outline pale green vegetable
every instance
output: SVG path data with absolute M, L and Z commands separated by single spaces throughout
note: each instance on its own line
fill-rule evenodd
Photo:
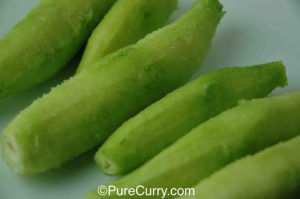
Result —
M 212 72 L 200 77 L 188 84 L 174 91 L 162 99 L 158 101 L 140 113 L 123 124 L 104 144 L 96 154 L 95 159 L 99 166 L 106 174 L 115 175 L 125 174 L 139 166 L 173 143 L 192 129 L 201 123 L 229 108 L 235 106 L 240 99 L 249 99 L 253 98 L 264 97 L 269 94 L 272 90 L 278 86 L 285 86 L 287 83 L 285 68 L 281 62 L 275 62 L 251 67 L 241 67 L 227 68 Z
M 96 62 L 90 69 L 75 76 L 53 89 L 22 112 L 12 121 L 4 131 L 2 137 L 2 152 L 4 161 L 17 173 L 30 174 L 45 171 L 52 168 L 59 167 L 66 162 L 102 143 L 118 127 L 124 122 L 152 103 L 186 82 L 199 67 L 205 56 L 210 46 L 218 24 L 223 15 L 222 6 L 215 0 L 198 0 L 187 14 L 174 23 L 149 35 L 136 44 L 120 50 Z
M 300 138 L 299 136 L 295 138 L 267 149 L 253 156 L 247 157 L 233 163 L 204 180 L 195 187 L 195 195 L 192 197 L 183 197 L 182 199 L 244 199 L 256 199 L 260 198 L 267 199 L 295 199 L 299 197 L 300 191 L 300 160 L 299 156 L 300 150 Z
M 149 161 L 141 167 L 119 180 L 111 183 L 117 187 L 135 187 L 139 185 L 143 185 L 147 187 L 179 188 L 192 187 L 201 180 L 234 161 L 247 155 L 252 154 L 277 143 L 283 141 L 290 139 L 300 134 L 300 92 L 297 92 L 275 97 L 247 101 L 236 107 L 224 112 L 217 116 L 200 125 Z M 107 198 L 107 196 L 100 197 L 96 191 L 92 191 L 86 195 L 85 199 Z M 108 198 L 120 198 L 113 194 Z M 127 197 L 122 196 L 121 198 L 136 198 L 127 196 Z M 148 198 L 158 198 L 154 196 Z
M 88 68 L 102 57 L 123 47 L 136 42 L 147 34 L 160 27 L 164 24 L 174 9 L 176 8 L 177 0 L 118 0 L 94 31 L 90 38 L 79 66 L 76 72 L 79 72 Z
M 114 2 L 114 0 L 90 0 L 86 1 L 80 0 L 42 0 L 36 7 L 3 38 L 0 41 L 0 98 L 22 91 L 32 88 L 44 82 L 53 76 L 65 66 L 70 61 L 83 45 L 92 31 L 106 13 L 110 7 Z

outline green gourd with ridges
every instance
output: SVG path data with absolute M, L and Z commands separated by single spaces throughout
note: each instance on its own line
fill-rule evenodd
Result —
M 135 44 L 120 50 L 101 59 L 92 65 L 90 69 L 76 75 L 55 88 L 49 93 L 38 99 L 30 106 L 19 114 L 8 126 L 2 134 L 3 159 L 16 173 L 31 174 L 58 167 L 70 160 L 104 142 L 110 134 L 124 122 L 152 103 L 183 84 L 190 79 L 193 73 L 198 70 L 200 65 L 209 49 L 217 27 L 223 15 L 222 6 L 215 0 L 198 0 L 188 12 L 174 23 L 150 34 L 144 39 Z
M 240 105 L 224 112 L 193 129 L 193 130 L 169 147 L 164 150 L 141 167 L 124 177 L 110 184 L 118 187 L 125 187 L 134 188 L 139 185 L 149 188 L 161 187 L 164 188 L 179 188 L 192 187 L 202 180 L 236 160 L 248 155 L 252 154 L 283 141 L 285 141 L 300 135 L 300 91 L 279 96 L 261 99 L 256 99 L 248 101 L 242 101 Z M 95 189 L 87 194 L 85 199 L 95 199 L 106 198 L 109 196 L 100 196 Z M 108 198 L 140 198 L 138 197 L 129 197 L 129 195 L 120 197 L 113 193 Z M 156 198 L 160 196 L 146 197 L 149 198 Z
M 244 199 L 256 199 L 260 198 L 267 199 L 295 199 L 299 197 L 300 191 L 300 160 L 299 156 L 300 146 L 300 136 L 276 145 L 254 155 L 244 158 L 233 163 L 199 183 L 195 188 L 195 195 L 193 196 L 179 198 L 182 199 Z
M 121 48 L 136 42 L 147 34 L 162 26 L 176 7 L 177 3 L 177 0 L 118 0 L 113 6 L 108 13 L 94 31 L 89 39 L 88 43 L 77 71 L 77 73 L 87 69 L 95 62 L 106 55 L 111 53 Z
M 169 94 L 126 122 L 118 129 L 112 135 L 104 144 L 96 154 L 95 159 L 100 167 L 106 174 L 113 175 L 123 175 L 141 165 L 167 147 L 201 123 L 229 108 L 235 106 L 240 99 L 249 99 L 263 97 L 267 96 L 272 90 L 278 86 L 284 87 L 287 83 L 287 79 L 284 65 L 280 62 L 275 62 L 251 67 L 238 67 L 221 69 L 202 76 Z
M 90 0 L 86 1 L 80 0 L 41 0 L 33 10 L 8 33 L 5 37 L 0 40 L 0 98 L 35 87 L 51 78 L 67 64 L 78 52 L 85 43 L 92 31 L 109 9 L 111 5 L 116 1 L 112 0 Z

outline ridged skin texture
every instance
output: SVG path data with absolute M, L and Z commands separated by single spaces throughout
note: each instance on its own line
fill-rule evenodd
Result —
M 77 70 L 77 73 L 88 68 L 102 57 L 121 48 L 136 42 L 147 34 L 162 26 L 167 20 L 174 9 L 176 8 L 177 0 L 118 0 L 94 31 L 89 40 L 80 64 Z
M 133 172 L 117 181 L 110 183 L 118 187 L 135 187 L 142 184 L 146 187 L 155 187 L 174 188 L 193 187 L 200 181 L 220 169 L 236 160 L 248 155 L 255 153 L 279 142 L 288 140 L 300 134 L 300 92 L 295 92 L 280 96 L 241 102 L 239 106 L 226 111 L 202 124 L 195 128 L 185 136 L 180 139 L 172 145 L 164 150 L 141 167 Z M 107 196 L 100 197 L 95 190 L 86 195 L 86 199 L 107 198 Z M 121 198 L 116 195 L 112 195 L 108 198 Z M 136 198 L 127 196 L 122 198 Z M 158 198 L 156 196 L 144 198 Z
M 112 175 L 121 175 L 125 174 L 141 165 L 148 160 L 183 136 L 195 127 L 201 123 L 229 108 L 237 105 L 239 100 L 263 97 L 267 96 L 272 90 L 278 86 L 284 87 L 287 83 L 287 79 L 284 65 L 280 62 L 275 62 L 251 67 L 241 67 L 227 68 L 212 72 L 200 77 L 193 81 L 169 94 L 126 122 L 119 128 L 112 135 L 104 144 L 96 154 L 95 159 L 102 170 L 106 173 Z
M 39 4 L 3 38 L 0 41 L 0 98 L 22 91 L 32 88 L 44 82 L 50 78 L 63 68 L 74 56 L 84 44 L 92 31 L 106 13 L 110 7 L 114 2 L 114 0 L 90 0 L 86 1 L 80 0 L 41 0 Z
M 222 8 L 211 5 L 210 1 L 203 0 L 193 6 L 190 12 L 174 23 L 149 35 L 135 45 L 129 46 L 105 57 L 94 64 L 90 69 L 80 73 L 56 87 L 49 93 L 37 100 L 14 119 L 3 132 L 2 140 L 3 146 L 3 159 L 16 173 L 31 174 L 44 171 L 52 168 L 59 167 L 64 163 L 104 142 L 111 133 L 124 122 L 152 103 L 186 82 L 199 67 L 209 49 L 218 24 L 223 15 Z M 17 162 L 11 154 L 10 151 L 17 151 Z M 10 146 L 13 141 L 14 147 Z
M 285 142 L 269 148 L 252 156 L 247 157 L 237 161 L 238 162 L 233 163 L 204 180 L 195 187 L 195 197 L 183 197 L 179 199 L 242 199 L 256 199 L 260 198 L 267 199 L 295 199 L 299 197 L 300 193 L 300 160 L 299 156 L 300 146 L 300 136 L 297 137 Z

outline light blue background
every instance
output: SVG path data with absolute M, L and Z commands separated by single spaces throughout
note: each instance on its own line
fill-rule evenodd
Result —
M 293 90 L 300 90 L 300 0 L 253 0 L 249 1 L 245 0 L 221 0 L 226 10 L 226 14 L 219 27 L 212 47 L 207 57 L 199 74 L 222 67 L 250 65 L 279 60 L 283 60 L 287 67 L 287 71 L 289 80 L 289 86 L 284 89 L 276 89 L 275 94 Z M 105 177 L 97 168 L 93 160 L 94 151 L 76 159 L 60 169 L 29 177 L 16 176 L 0 162 L 0 199 L 71 199 L 82 198 L 83 194 L 96 186 L 110 182 L 113 178 Z M 35 99 L 68 77 L 73 73 L 76 64 L 67 68 L 47 83 L 35 89 L 5 99 L 0 101 L 0 131 L 2 131 L 11 119 L 19 112 L 30 104 Z M 24 17 L 29 10 L 39 1 L 37 0 L 0 0 L 0 36 L 4 36 L 16 22 Z M 193 0 L 180 0 L 179 8 L 173 16 L 171 21 L 188 9 Z

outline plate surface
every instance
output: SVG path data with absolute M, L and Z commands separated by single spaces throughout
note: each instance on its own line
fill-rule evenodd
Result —
M 300 25 L 299 21 L 300 17 L 300 0 L 253 0 L 249 1 L 241 0 L 221 0 L 225 7 L 226 13 L 218 29 L 214 42 L 199 74 L 222 67 L 252 65 L 272 61 L 283 60 L 287 67 L 287 71 L 289 80 L 289 86 L 284 89 L 277 89 L 272 95 L 289 91 L 300 90 Z M 93 155 L 95 150 L 84 155 L 69 163 L 60 169 L 29 177 L 25 177 L 14 175 L 0 160 L 0 199 L 71 199 L 82 198 L 84 193 L 100 185 L 110 183 L 114 178 L 107 177 L 98 170 L 93 160 Z M 56 85 L 73 74 L 76 63 L 65 69 L 49 82 L 35 89 L 0 100 L 0 132 L 4 129 L 12 118 L 36 99 L 44 93 L 48 92 L 50 88 Z M 39 1 L 37 0 L 0 0 L 0 37 L 4 36 L 14 24 L 25 16 L 28 11 Z M 179 8 L 172 17 L 170 21 L 174 20 L 188 9 L 193 0 L 180 0 Z

